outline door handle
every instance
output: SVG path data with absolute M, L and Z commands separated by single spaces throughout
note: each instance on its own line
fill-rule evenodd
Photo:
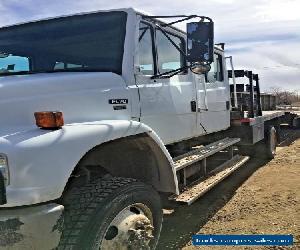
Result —
M 228 101 L 226 101 L 226 110 L 229 110 L 230 108 L 230 102 Z
M 197 110 L 196 105 L 196 101 L 192 101 L 190 102 L 191 106 L 191 110 L 192 112 L 196 112 Z

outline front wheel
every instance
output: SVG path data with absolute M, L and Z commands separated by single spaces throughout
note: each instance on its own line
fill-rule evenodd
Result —
M 154 249 L 158 241 L 162 223 L 162 212 L 160 198 L 157 192 L 150 186 L 133 179 L 115 177 L 105 180 L 97 179 L 82 187 L 74 187 L 65 199 L 64 225 L 60 243 L 58 249 L 86 249 L 90 250 L 99 249 Z

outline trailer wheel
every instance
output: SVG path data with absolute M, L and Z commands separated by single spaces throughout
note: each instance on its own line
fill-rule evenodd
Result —
M 264 159 L 273 159 L 275 156 L 278 139 L 277 133 L 275 127 L 271 126 L 267 130 L 266 134 L 266 138 L 264 140 L 253 145 L 243 146 L 239 146 L 239 151 L 242 155 L 246 155 L 257 158 Z
M 258 144 L 257 150 L 257 154 L 262 156 L 262 158 L 272 159 L 275 157 L 277 144 L 278 144 L 277 134 L 276 130 L 274 126 L 270 126 L 267 131 L 266 137 L 264 141 Z
M 72 189 L 65 199 L 64 225 L 62 234 L 58 249 L 87 249 L 91 250 L 98 249 L 104 250 L 109 249 L 154 249 L 158 241 L 161 229 L 162 221 L 162 211 L 159 194 L 150 186 L 133 179 L 114 177 L 106 180 L 97 179 L 86 185 L 81 187 L 76 187 Z

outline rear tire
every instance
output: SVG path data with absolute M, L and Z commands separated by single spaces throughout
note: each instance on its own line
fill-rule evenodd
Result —
M 96 179 L 92 181 L 84 186 L 72 188 L 64 200 L 65 210 L 63 231 L 58 249 L 85 249 L 89 250 L 100 249 L 154 249 L 158 241 L 161 229 L 162 221 L 162 211 L 159 194 L 150 186 L 133 179 L 114 177 L 109 179 Z
M 258 146 L 256 150 L 257 154 L 258 157 L 261 158 L 268 159 L 272 159 L 275 157 L 276 153 L 276 148 L 278 143 L 277 134 L 275 127 L 271 126 L 270 126 L 267 131 L 266 138 L 263 142 L 258 143 Z
M 276 149 L 278 140 L 277 138 L 278 138 L 276 130 L 274 126 L 270 126 L 267 130 L 265 135 L 265 139 L 264 140 L 259 142 L 254 145 L 244 146 L 244 145 L 239 147 L 239 151 L 242 155 L 246 155 L 257 158 L 264 159 L 272 159 L 275 157 L 276 153 Z

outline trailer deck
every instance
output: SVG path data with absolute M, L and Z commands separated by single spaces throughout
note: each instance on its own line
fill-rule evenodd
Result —
M 231 125 L 235 126 L 240 125 L 250 125 L 250 126 L 269 121 L 274 119 L 281 118 L 287 115 L 291 115 L 294 113 L 275 110 L 273 111 L 262 111 L 262 116 L 259 116 L 251 118 L 232 119 L 231 121 Z
M 278 139 L 279 137 L 280 125 L 285 123 L 292 126 L 294 118 L 297 117 L 297 114 L 292 112 L 276 111 L 263 111 L 262 116 L 258 116 L 251 118 L 235 118 L 231 119 L 231 127 L 228 131 L 228 135 L 227 136 L 231 137 L 235 137 L 242 138 L 238 145 L 252 145 L 258 142 L 263 140 L 265 137 L 265 133 L 269 126 L 274 126 L 278 133 Z

